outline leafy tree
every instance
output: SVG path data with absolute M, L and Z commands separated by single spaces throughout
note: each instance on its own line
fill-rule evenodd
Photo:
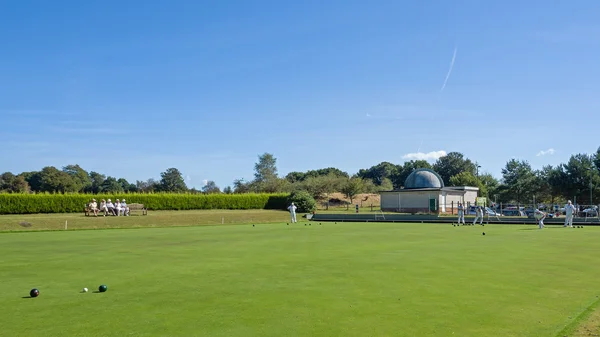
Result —
M 28 183 L 25 180 L 23 176 L 16 176 L 10 172 L 4 172 L 0 177 L 0 193 L 4 192 L 9 193 L 22 193 L 29 192 L 30 188 Z
M 478 178 L 482 185 L 485 186 L 486 194 L 482 194 L 482 196 L 489 198 L 491 200 L 496 198 L 498 194 L 498 190 L 500 183 L 497 179 L 490 174 L 488 173 L 482 173 L 484 174 L 479 174 Z
M 227 186 L 223 189 L 223 193 L 228 194 L 232 194 L 233 192 L 232 188 L 230 187 L 232 186 Z
M 52 166 L 47 166 L 49 167 L 44 167 L 40 173 L 41 185 L 41 191 L 57 193 L 78 192 L 79 187 L 78 183 L 71 175 Z
M 138 192 L 147 193 L 152 193 L 159 190 L 160 188 L 160 183 L 151 178 L 146 181 L 136 181 L 135 187 Z
M 122 184 L 114 177 L 108 176 L 104 181 L 101 187 L 101 192 L 104 193 L 112 193 L 116 194 L 123 193 L 124 191 Z
M 305 178 L 306 174 L 302 172 L 298 172 L 294 171 L 295 172 L 291 172 L 286 175 L 285 178 L 287 180 L 291 183 L 295 183 L 303 181 Z
M 444 182 L 445 185 L 450 186 L 459 186 L 457 185 L 452 185 L 450 178 L 459 174 L 463 172 L 468 172 L 475 176 L 476 172 L 476 165 L 469 159 L 465 159 L 463 154 L 458 152 L 451 152 L 444 156 L 439 158 L 433 165 L 432 169 L 438 173 Z
M 352 204 L 355 196 L 363 192 L 364 186 L 364 180 L 359 177 L 353 177 L 351 178 L 346 180 L 344 184 L 342 185 L 341 190 L 341 191 L 346 197 L 350 199 L 350 203 Z
M 331 174 L 312 177 L 307 178 L 303 182 L 299 183 L 300 188 L 306 190 L 313 198 L 318 199 L 339 190 L 341 186 L 343 177 L 342 178 L 332 173 Z
M 37 192 L 38 192 L 42 191 L 42 187 L 41 172 L 39 171 L 34 171 L 30 172 L 24 172 L 18 175 L 18 176 L 23 177 L 23 178 L 29 185 L 32 191 Z
M 297 191 L 291 193 L 287 203 L 291 204 L 292 201 L 297 207 L 297 212 L 311 212 L 316 210 L 316 202 L 314 198 L 306 191 L 301 190 Z
M 90 179 L 91 183 L 87 192 L 91 192 L 92 193 L 97 194 L 101 192 L 101 188 L 103 183 L 106 178 L 106 176 L 97 172 L 92 171 L 89 174 Z
M 502 170 L 503 180 L 500 188 L 501 196 L 504 201 L 514 201 L 518 203 L 528 202 L 532 199 L 534 192 L 537 188 L 536 183 L 536 177 L 530 165 L 527 161 L 519 161 L 515 159 L 511 159 Z
M 212 194 L 221 193 L 220 189 L 216 184 L 214 181 L 208 181 L 206 185 L 202 187 L 202 192 L 208 194 Z
M 242 179 L 238 179 L 234 180 L 233 184 L 234 186 L 234 193 L 238 194 L 239 193 L 249 193 L 251 189 L 250 184 L 250 182 L 246 182 L 242 177 Z
M 389 178 L 383 178 L 383 179 L 377 189 L 377 192 L 382 191 L 390 191 L 394 189 L 394 184 L 392 184 L 392 180 Z
M 83 169 L 79 165 L 75 164 L 76 165 L 68 165 L 63 168 L 63 172 L 67 173 L 72 179 L 75 185 L 76 192 L 84 192 L 90 189 L 92 184 L 92 181 L 88 172 Z
M 310 177 L 327 176 L 343 177 L 347 178 L 349 177 L 348 173 L 347 173 L 336 168 L 331 167 L 327 167 L 329 168 L 325 168 L 316 170 L 310 170 L 305 173 L 305 179 Z
M 589 199 L 590 195 L 590 188 L 594 188 L 600 182 L 600 178 L 593 162 L 593 157 L 583 154 L 575 154 L 577 155 L 572 155 L 567 164 L 564 166 L 566 175 L 565 188 L 567 198 L 576 196 L 579 204 L 594 202 Z
M 174 168 L 170 168 L 161 173 L 160 190 L 164 192 L 186 192 L 188 189 L 186 185 L 183 177 L 181 173 L 178 169 Z
M 375 185 L 379 186 L 383 183 L 385 179 L 390 179 L 397 173 L 399 168 L 398 166 L 388 162 L 382 162 L 378 164 L 367 169 L 361 169 L 357 174 L 357 176 L 363 179 L 368 179 L 372 180 Z
M 478 195 L 484 197 L 489 197 L 487 187 L 473 173 L 468 171 L 463 171 L 451 177 L 449 182 L 451 186 L 471 186 L 479 188 L 479 192 Z
M 268 181 L 276 179 L 277 177 L 276 159 L 271 153 L 265 153 L 261 155 L 260 154 L 259 159 L 254 168 L 255 172 L 254 176 L 255 178 L 255 182 L 259 183 L 259 184 L 268 182 Z
M 600 147 L 599 147 L 594 155 L 593 155 L 595 167 L 596 167 L 596 170 L 600 171 Z

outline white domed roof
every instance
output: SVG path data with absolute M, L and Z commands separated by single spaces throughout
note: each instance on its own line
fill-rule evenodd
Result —
M 443 180 L 441 178 L 437 173 L 430 169 L 423 168 L 413 171 L 406 179 L 404 185 L 404 189 L 410 189 L 433 188 L 443 188 L 444 186 Z

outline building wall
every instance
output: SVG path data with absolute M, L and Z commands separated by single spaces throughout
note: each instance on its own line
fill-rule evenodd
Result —
M 440 191 L 415 191 L 413 192 L 391 192 L 381 193 L 381 207 L 382 211 L 394 212 L 413 213 L 429 213 L 429 198 L 437 199 L 439 206 Z

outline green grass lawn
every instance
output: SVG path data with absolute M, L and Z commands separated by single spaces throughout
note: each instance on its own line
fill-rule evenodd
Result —
M 89 231 L 17 232 L 0 234 L 0 336 L 309 336 L 556 336 L 567 327 L 577 323 L 579 315 L 598 300 L 600 272 L 600 228 L 567 229 L 550 226 L 541 231 L 532 226 L 500 225 L 454 227 L 448 224 L 320 223 L 285 225 L 286 217 L 282 223 L 226 226 L 207 226 Z M 96 291 L 101 283 L 109 286 L 106 293 L 79 293 L 84 286 Z M 29 290 L 34 287 L 40 290 L 39 298 L 28 298 Z
M 186 226 L 213 225 L 222 224 L 229 225 L 234 224 L 287 222 L 291 219 L 288 211 L 269 210 L 195 210 L 193 211 L 150 211 L 145 216 L 135 213 L 128 217 L 118 216 L 112 216 L 104 217 L 86 216 L 82 213 L 60 214 L 34 214 L 12 215 L 0 215 L 0 232 L 5 231 L 59 230 L 65 229 L 65 221 L 68 229 L 92 229 L 125 228 L 169 227 Z M 297 219 L 307 221 L 302 218 L 302 214 L 298 214 Z

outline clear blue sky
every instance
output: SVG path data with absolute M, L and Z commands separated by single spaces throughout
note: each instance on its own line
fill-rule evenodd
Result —
M 510 158 L 525 159 L 535 168 L 567 161 L 571 153 L 593 153 L 600 144 L 597 135 L 600 118 L 600 2 L 592 0 L 570 1 L 464 1 L 356 1 L 348 0 L 312 1 L 177 1 L 2 1 L 0 8 L 0 171 L 20 172 L 78 163 L 84 168 L 133 181 L 157 177 L 170 166 L 181 169 L 190 187 L 202 187 L 202 180 L 214 180 L 222 189 L 238 178 L 252 179 L 254 165 L 260 153 L 274 153 L 280 174 L 333 166 L 352 173 L 384 161 L 400 163 L 421 153 L 460 151 L 499 178 L 501 169 Z M 456 58 L 445 88 L 441 90 L 456 48 Z

